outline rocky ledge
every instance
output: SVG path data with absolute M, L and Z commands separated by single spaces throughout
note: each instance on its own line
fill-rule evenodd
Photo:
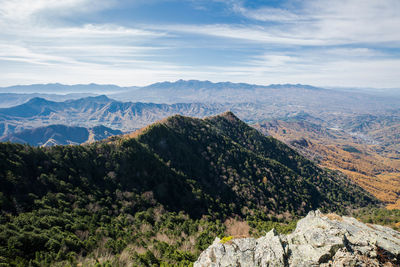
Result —
M 311 211 L 307 216 L 299 221 L 294 232 L 288 235 L 278 235 L 274 229 L 259 239 L 249 238 L 236 238 L 224 243 L 217 237 L 212 245 L 203 251 L 193 267 L 212 267 L 233 266 L 248 267 L 261 266 L 400 266 L 400 233 L 392 229 L 378 225 L 364 224 L 351 217 L 343 217 L 333 214 L 325 215 L 318 211 Z

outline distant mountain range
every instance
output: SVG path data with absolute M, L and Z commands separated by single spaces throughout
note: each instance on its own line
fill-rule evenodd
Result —
M 253 84 L 225 82 L 215 83 L 209 81 L 187 80 L 179 80 L 175 82 L 163 82 L 118 93 L 108 94 L 112 98 L 124 101 L 128 100 L 133 101 L 151 102 L 158 103 L 196 102 L 211 103 L 236 103 L 249 102 L 264 101 L 269 99 L 271 95 L 278 97 L 283 93 L 290 92 L 294 90 L 304 90 L 311 91 L 320 90 L 325 91 L 322 89 L 307 85 L 295 84 L 279 84 L 266 86 Z
M 23 104 L 13 107 L 0 109 L 0 136 L 6 136 L 25 129 L 29 129 L 56 124 L 62 124 L 68 126 L 79 126 L 89 128 L 99 125 L 104 125 L 111 128 L 118 129 L 125 132 L 132 131 L 174 114 L 179 114 L 197 116 L 206 116 L 216 114 L 224 110 L 222 105 L 215 105 L 198 103 L 164 104 L 121 102 L 110 99 L 104 96 L 90 97 L 60 102 L 51 101 L 41 98 L 34 98 Z
M 87 128 L 74 126 L 56 125 L 48 125 L 50 126 L 40 127 L 32 129 L 28 129 L 5 136 L 0 138 L 0 142 L 5 142 L 7 141 L 15 143 L 27 144 L 35 146 L 43 146 L 66 145 L 88 143 L 104 139 L 111 136 L 122 134 L 121 131 L 108 128 L 104 126 L 96 126 L 92 128 Z
M 316 89 L 318 88 L 309 85 L 295 84 L 272 84 L 267 86 L 261 85 L 242 83 L 222 82 L 214 83 L 209 81 L 189 80 L 179 80 L 174 82 L 162 82 L 151 84 L 147 86 L 133 86 L 123 87 L 115 85 L 102 85 L 93 83 L 89 84 L 85 84 L 67 85 L 58 83 L 23 85 L 17 85 L 6 87 L 0 87 L 0 93 L 56 93 L 60 94 L 75 93 L 87 93 L 108 94 L 117 92 L 133 90 L 142 88 L 145 89 L 172 89 L 170 88 L 179 89 L 224 89 L 228 88 L 235 89 L 269 88 L 303 88 Z
M 273 84 L 268 86 L 242 83 L 221 82 L 215 83 L 209 81 L 187 80 L 179 80 L 175 82 L 162 82 L 140 87 L 135 86 L 127 87 L 121 87 L 114 85 L 100 85 L 96 84 L 80 85 L 45 84 L 23 85 L 0 88 L 0 93 L 16 93 L 20 94 L 35 93 L 50 94 L 43 97 L 49 100 L 58 100 L 54 97 L 50 96 L 52 94 L 66 94 L 75 93 L 98 94 L 104 94 L 111 98 L 121 101 L 163 103 L 173 104 L 174 103 L 229 103 L 260 102 L 277 105 L 277 103 L 295 105 L 316 105 L 320 100 L 328 107 L 334 106 L 337 107 L 343 104 L 342 106 L 349 104 L 359 106 L 366 108 L 372 105 L 373 107 L 380 106 L 382 101 L 388 104 L 394 104 L 393 95 L 382 94 L 382 90 L 375 90 L 374 95 L 376 99 L 371 99 L 372 89 L 367 90 L 365 94 L 360 90 L 327 89 L 301 84 Z M 0 102 L 0 106 L 7 107 L 11 106 L 11 103 L 7 103 L 4 99 Z
M 0 93 L 17 93 L 28 94 L 32 93 L 51 94 L 64 94 L 79 93 L 102 94 L 124 91 L 124 90 L 136 88 L 137 87 L 122 87 L 115 85 L 102 85 L 91 83 L 93 84 L 86 84 L 68 85 L 57 83 L 52 83 L 48 84 L 42 84 L 22 85 L 18 85 L 6 87 L 0 87 Z
M 292 84 L 263 86 L 240 83 L 214 83 L 207 81 L 188 80 L 180 80 L 172 83 L 168 82 L 158 83 L 143 87 L 123 87 L 91 84 L 87 85 L 64 86 L 60 84 L 38 85 L 2 88 L 9 93 L 4 94 L 0 101 L 0 105 L 8 107 L 0 109 L 0 137 L 22 130 L 57 124 L 62 124 L 68 126 L 79 126 L 88 128 L 101 125 L 127 132 L 140 128 L 173 114 L 200 117 L 218 114 L 227 110 L 231 110 L 246 122 L 253 123 L 269 119 L 289 118 L 301 114 L 306 114 L 329 122 L 333 125 L 349 116 L 371 114 L 381 115 L 399 109 L 399 99 L 392 97 L 382 97 L 366 94 L 331 90 L 313 87 L 308 85 Z M 30 98 L 36 94 L 11 94 L 17 91 L 43 91 L 62 92 L 63 88 L 80 92 L 63 96 L 51 94 L 39 98 Z M 97 92 L 102 90 L 109 92 L 107 96 L 103 95 L 99 96 L 76 99 L 80 94 Z M 21 103 L 24 99 L 29 101 L 19 105 L 9 106 L 13 103 Z M 56 102 L 48 99 L 53 99 L 61 102 Z
M 14 106 L 23 104 L 31 99 L 36 97 L 43 98 L 47 100 L 60 102 L 68 100 L 77 99 L 92 96 L 96 96 L 96 94 L 90 93 L 79 93 L 61 94 L 47 93 L 49 94 L 41 93 L 0 93 L 0 108 L 6 108 Z

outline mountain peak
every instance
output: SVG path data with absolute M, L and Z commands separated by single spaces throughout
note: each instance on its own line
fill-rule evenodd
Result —
M 28 104 L 35 104 L 33 105 L 44 104 L 52 101 L 49 101 L 44 98 L 38 97 L 33 97 L 35 98 L 31 98 L 28 102 L 25 103 Z
M 91 102 L 100 103 L 106 103 L 115 101 L 109 98 L 105 95 L 100 95 L 98 96 L 91 96 L 78 99 L 74 100 L 68 100 L 64 102 L 75 103 L 88 102 L 93 103 Z
M 219 115 L 218 116 L 226 119 L 232 122 L 242 121 L 233 113 L 233 112 L 229 110 L 230 111 L 227 111 Z
M 108 101 L 112 100 L 105 95 L 98 95 L 100 96 L 88 97 L 89 98 L 94 100 L 103 101 Z

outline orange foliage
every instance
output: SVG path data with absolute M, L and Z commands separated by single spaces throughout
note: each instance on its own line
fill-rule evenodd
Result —
M 386 203 L 388 209 L 400 209 L 400 161 L 398 154 L 394 146 L 388 145 L 383 151 L 381 146 L 362 144 L 354 140 L 353 136 L 340 131 L 326 129 L 313 127 L 311 124 L 295 122 L 276 121 L 276 122 L 255 125 L 254 127 L 258 129 L 265 134 L 268 134 L 294 147 L 306 156 L 313 159 L 318 162 L 320 166 L 340 171 L 345 174 L 363 188 L 380 200 Z M 294 141 L 303 138 L 308 141 L 305 146 L 297 145 Z M 352 152 L 346 151 L 346 147 L 351 147 L 354 151 Z

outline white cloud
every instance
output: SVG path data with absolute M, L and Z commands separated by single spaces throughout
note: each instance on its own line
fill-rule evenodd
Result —
M 257 9 L 246 8 L 240 1 L 228 1 L 233 11 L 253 20 L 258 23 L 250 24 L 211 24 L 205 25 L 201 24 L 167 25 L 152 25 L 152 29 L 163 29 L 172 32 L 180 32 L 243 40 L 268 44 L 275 44 L 309 46 L 324 46 L 358 44 L 365 45 L 369 44 L 390 47 L 398 47 L 400 43 L 400 0 L 334 0 L 306 0 L 299 2 L 300 6 L 285 9 L 281 8 L 261 7 Z
M 292 36 L 294 40 L 298 39 L 302 41 L 303 39 L 324 41 L 330 44 L 369 43 L 393 43 L 400 44 L 400 38 L 400 1 L 396 0 L 337 0 L 333 1 L 329 0 L 307 0 L 299 2 L 301 6 L 298 6 L 294 9 L 266 8 L 252 9 L 246 8 L 238 2 L 232 3 L 233 10 L 249 18 L 260 21 L 273 21 L 279 23 L 268 27 L 279 35 Z
M 111 38 L 126 37 L 159 37 L 167 35 L 163 33 L 133 28 L 129 28 L 117 25 L 109 24 L 102 24 L 98 25 L 92 24 L 86 24 L 79 27 L 70 27 L 66 26 L 58 27 L 39 27 L 34 25 L 29 27 L 12 28 L 10 31 L 5 30 L 11 35 L 12 34 L 22 39 L 33 38 L 49 38 L 53 39 L 60 38 L 66 39 L 70 38 L 89 39 L 94 37 L 103 38 L 110 38 L 109 41 L 114 42 Z
M 289 2 L 280 8 L 262 7 L 257 9 L 244 7 L 240 1 L 224 0 L 213 0 L 228 3 L 232 10 L 246 19 L 235 24 L 180 24 L 126 25 L 111 21 L 100 23 L 90 22 L 70 24 L 65 19 L 87 12 L 95 12 L 125 1 L 113 0 L 96 0 L 96 4 L 88 0 L 0 0 L 0 76 L 1 86 L 22 83 L 36 83 L 59 82 L 70 84 L 77 83 L 113 83 L 123 85 L 141 85 L 164 80 L 191 79 L 259 83 L 303 83 L 325 86 L 355 86 L 398 87 L 400 80 L 398 73 L 400 62 L 399 56 L 386 52 L 386 48 L 398 48 L 400 44 L 400 0 L 316 0 L 294 1 L 298 4 L 294 10 Z M 174 53 L 181 53 L 180 48 L 204 53 L 202 64 L 192 59 L 173 59 Z M 222 67 L 215 49 L 225 50 L 232 59 Z
M 116 2 L 113 0 L 96 0 L 95 2 L 88 0 L 0 0 L 0 16 L 1 20 L 5 20 L 16 23 L 26 23 L 33 19 L 34 16 L 41 15 L 46 15 L 54 17 L 54 15 L 67 14 L 75 14 L 81 12 L 91 12 L 109 7 Z M 44 11 L 48 14 L 43 14 Z
M 237 3 L 233 3 L 232 8 L 234 11 L 240 13 L 246 17 L 257 20 L 264 21 L 286 22 L 291 21 L 300 20 L 302 17 L 288 10 L 279 8 L 273 8 L 267 7 L 256 9 L 248 9 L 242 6 L 241 4 Z
M 400 58 L 391 58 L 384 54 L 368 49 L 333 49 L 315 49 L 307 51 L 299 51 L 288 54 L 284 52 L 274 52 L 252 57 L 247 61 L 239 65 L 213 68 L 215 72 L 225 74 L 226 78 L 232 81 L 244 81 L 249 80 L 255 83 L 265 84 L 278 83 L 300 83 L 326 87 L 332 86 L 355 87 L 396 87 L 399 83 L 398 71 L 400 68 Z
M 361 44 L 371 44 L 397 48 L 400 43 L 400 0 L 334 0 L 305 0 L 299 2 L 300 6 L 294 7 L 288 4 L 286 9 L 280 8 L 263 7 L 256 9 L 246 8 L 241 1 L 223 1 L 230 5 L 233 11 L 261 23 L 251 24 L 212 24 L 148 25 L 148 28 L 166 30 L 171 32 L 186 33 L 244 40 L 268 44 L 276 44 L 309 46 Z
M 95 5 L 93 1 L 85 0 L 0 0 L 0 66 L 2 83 L 19 83 L 31 78 L 32 82 L 37 81 L 45 82 L 50 81 L 56 82 L 55 78 L 65 81 L 69 79 L 78 80 L 82 79 L 91 82 L 84 78 L 76 78 L 80 76 L 89 77 L 89 74 L 95 71 L 101 75 L 105 75 L 103 70 L 108 69 L 111 73 L 115 73 L 116 66 L 134 69 L 135 66 L 144 66 L 154 64 L 163 65 L 162 63 L 142 60 L 146 57 L 150 57 L 159 50 L 168 49 L 165 47 L 148 45 L 155 38 L 165 37 L 164 33 L 113 24 L 95 24 L 69 25 L 63 22 L 62 17 L 68 13 L 74 16 L 83 12 L 94 12 L 113 4 L 115 0 L 96 0 Z M 98 80 L 100 76 L 96 78 L 92 75 L 92 82 Z
M 284 32 L 280 32 L 275 29 L 270 29 L 266 27 L 260 26 L 227 25 L 225 24 L 212 24 L 210 25 L 148 25 L 148 27 L 152 29 L 163 30 L 171 32 L 179 32 L 184 33 L 206 35 L 218 37 L 229 38 L 262 43 L 273 44 L 296 45 L 307 45 L 312 46 L 329 44 L 328 41 L 320 39 L 313 39 L 305 38 L 301 36 L 291 35 Z

